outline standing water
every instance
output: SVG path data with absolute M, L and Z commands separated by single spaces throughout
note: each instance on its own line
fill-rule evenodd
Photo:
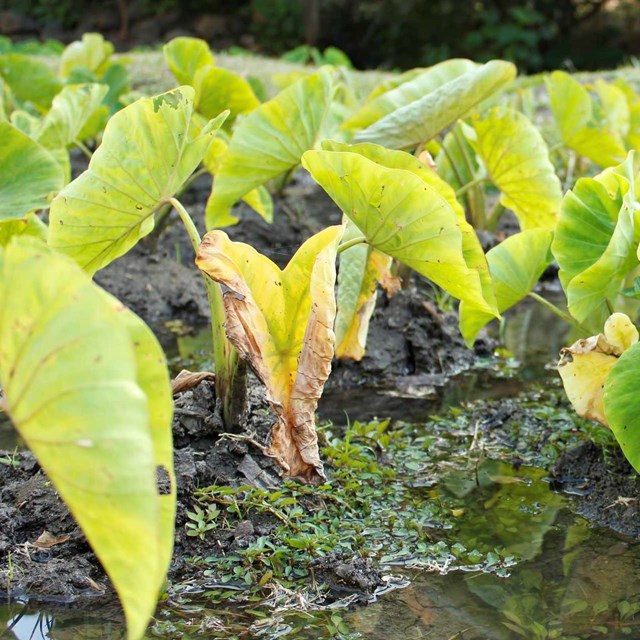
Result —
M 521 398 L 523 389 L 534 381 L 557 376 L 546 368 L 564 342 L 548 343 L 549 336 L 562 336 L 563 327 L 552 326 L 553 317 L 539 307 L 526 307 L 507 322 L 504 339 L 520 364 L 518 369 L 482 370 L 462 375 L 431 392 L 409 382 L 400 393 L 385 389 L 325 397 L 320 416 L 344 423 L 346 415 L 360 420 L 391 415 L 406 422 L 424 423 L 414 429 L 427 444 L 429 461 L 403 465 L 389 483 L 396 485 L 403 501 L 394 508 L 420 510 L 419 530 L 411 532 L 416 542 L 399 553 L 383 547 L 375 553 L 387 576 L 387 586 L 370 598 L 368 606 L 349 606 L 356 598 L 350 595 L 330 604 L 294 593 L 273 589 L 260 601 L 214 604 L 207 596 L 207 586 L 168 596 L 146 637 L 259 638 L 407 640 L 480 640 L 622 638 L 640 638 L 640 544 L 603 529 L 595 529 L 571 511 L 571 498 L 551 491 L 546 472 L 530 463 L 543 463 L 544 454 L 510 450 L 505 444 L 461 427 L 469 400 Z M 27 640 L 126 637 L 119 617 L 99 610 L 83 612 L 54 603 L 31 607 L 26 601 L 0 605 L 0 637 Z M 442 521 L 428 516 L 435 504 L 444 507 L 448 516 Z M 429 418 L 436 411 L 442 418 Z

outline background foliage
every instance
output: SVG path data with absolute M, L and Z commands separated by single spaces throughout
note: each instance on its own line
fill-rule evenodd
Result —
M 177 30 L 206 38 L 217 49 L 237 45 L 274 54 L 281 54 L 304 42 L 323 48 L 334 45 L 345 51 L 358 68 L 405 68 L 430 65 L 447 58 L 465 56 L 482 62 L 497 57 L 513 61 L 524 71 L 532 72 L 565 66 L 586 69 L 611 67 L 640 52 L 640 45 L 633 36 L 640 22 L 640 2 L 636 0 L 526 0 L 519 2 L 504 0 L 247 0 L 112 0 L 97 4 L 95 0 L 1 0 L 0 5 L 0 34 L 22 38 L 25 30 L 16 27 L 13 17 L 18 16 L 41 35 L 51 37 L 52 29 L 61 40 L 74 38 L 82 31 L 99 30 L 125 48 L 134 44 L 152 44 L 166 39 Z

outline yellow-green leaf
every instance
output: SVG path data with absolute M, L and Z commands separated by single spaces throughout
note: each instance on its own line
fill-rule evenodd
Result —
M 83 530 L 114 585 L 125 609 L 129 638 L 140 638 L 153 612 L 168 567 L 172 544 L 171 527 L 175 502 L 175 485 L 172 480 L 171 425 L 171 392 L 163 353 L 149 329 L 136 317 L 104 294 L 74 262 L 31 239 L 16 239 L 0 253 L 0 309 L 11 310 L 0 317 L 0 379 L 8 414 Z
M 470 263 L 467 262 L 465 234 L 466 230 L 457 212 L 433 184 L 434 176 L 426 173 L 431 170 L 414 159 L 399 160 L 397 156 L 389 156 L 385 162 L 411 168 L 391 168 L 352 151 L 309 151 L 303 155 L 303 165 L 363 234 L 369 244 L 402 262 L 433 281 L 455 297 L 468 301 L 489 313 L 498 316 L 490 288 L 485 289 L 475 250 L 469 249 Z M 382 150 L 378 159 L 386 154 Z M 411 158 L 405 153 L 402 158 Z
M 48 234 L 48 227 L 37 215 L 32 213 L 23 218 L 0 221 L 0 247 L 5 247 L 14 237 L 21 236 L 29 236 L 40 240 L 46 243 Z
M 192 82 L 196 92 L 196 108 L 198 112 L 208 119 L 215 117 L 227 108 L 230 112 L 226 124 L 230 126 L 240 114 L 246 114 L 257 108 L 260 104 L 251 87 L 244 78 L 228 70 L 211 66 L 206 66 L 198 69 Z
M 62 88 L 62 83 L 46 63 L 31 57 L 15 53 L 0 55 L 0 75 L 9 87 L 14 99 L 21 103 L 31 103 L 38 111 L 43 112 L 48 110 L 54 98 Z
M 359 362 L 365 354 L 369 323 L 376 305 L 376 283 L 389 276 L 392 258 L 364 244 L 351 247 L 340 254 L 337 296 L 337 311 L 335 323 L 336 345 L 336 358 L 341 359 L 351 359 Z M 354 234 L 361 233 L 354 226 Z M 349 237 L 345 233 L 345 241 Z
M 48 208 L 52 197 L 63 187 L 64 181 L 63 170 L 49 152 L 26 135 L 7 122 L 0 122 L 0 147 L 2 151 L 0 162 L 0 220 L 21 218 L 31 211 L 38 209 Z
M 590 159 L 603 167 L 614 165 L 623 162 L 627 152 L 621 139 L 612 129 L 608 129 L 603 123 L 598 123 L 594 116 L 593 103 L 586 88 L 566 72 L 555 71 L 547 79 L 547 86 L 550 97 L 551 107 L 563 143 L 578 154 Z
M 595 331 L 602 326 L 617 298 L 631 269 L 638 264 L 636 250 L 638 243 L 634 240 L 636 208 L 632 152 L 629 159 L 619 167 L 608 169 L 594 178 L 581 178 L 576 184 L 575 188 L 567 193 L 563 200 L 552 249 L 560 268 L 559 276 L 566 293 L 569 309 L 572 316 Z
M 79 139 L 81 131 L 91 117 L 99 107 L 108 90 L 107 85 L 97 84 L 68 85 L 54 98 L 51 108 L 34 132 L 33 137 L 47 149 L 65 149 Z
M 551 229 L 555 227 L 562 198 L 561 186 L 549 157 L 547 146 L 538 130 L 523 114 L 509 109 L 494 108 L 482 116 L 476 115 L 471 122 L 476 134 L 475 147 L 492 181 L 501 191 L 500 203 L 515 213 L 522 230 L 540 227 Z
M 395 86 L 387 85 L 388 89 L 370 99 L 350 118 L 344 123 L 343 127 L 352 130 L 364 129 L 394 111 L 420 99 L 458 77 L 470 72 L 480 66 L 469 60 L 463 59 L 450 59 L 418 72 L 412 70 L 403 75 L 404 80 Z
M 550 248 L 554 233 L 546 229 L 540 228 L 521 232 L 509 237 L 488 252 L 486 256 L 494 286 L 498 311 L 502 313 L 517 303 L 530 293 L 540 277 L 552 260 Z M 482 327 L 492 320 L 492 316 L 471 303 L 463 301 L 460 306 L 460 330 L 468 345 L 472 345 Z
M 336 311 L 334 294 L 336 250 L 343 231 L 343 226 L 334 226 L 321 231 L 302 245 L 284 270 L 246 244 L 231 241 L 223 231 L 212 231 L 205 235 L 195 260 L 199 268 L 222 285 L 226 317 L 225 330 L 229 339 L 265 385 L 269 403 L 279 419 L 272 433 L 271 450 L 287 473 L 314 482 L 324 477 L 318 450 L 314 419 L 317 404 L 330 371 L 334 348 L 333 325 Z
M 97 33 L 84 33 L 80 41 L 75 41 L 68 45 L 63 52 L 60 59 L 59 73 L 60 77 L 64 79 L 70 76 L 75 69 L 82 68 L 94 73 L 99 76 L 104 70 L 114 50 L 113 44 L 105 40 L 101 34 Z
M 329 136 L 336 124 L 332 113 L 333 101 L 336 90 L 333 70 L 324 67 L 317 73 L 297 82 L 268 102 L 260 106 L 242 120 L 235 129 L 227 153 L 215 178 L 212 192 L 206 207 L 206 220 L 207 228 L 231 225 L 239 221 L 230 213 L 231 205 L 258 186 L 295 168 L 306 150 L 314 148 L 320 140 Z
M 354 135 L 354 142 L 374 142 L 390 148 L 401 149 L 415 146 L 428 141 L 486 99 L 501 89 L 516 76 L 516 69 L 513 64 L 498 60 L 493 60 L 453 78 L 422 96 L 405 105 L 398 108 Z M 402 84 L 396 91 L 402 91 Z M 379 99 L 384 99 L 385 93 Z
M 223 114 L 202 128 L 192 123 L 194 91 L 192 87 L 182 87 L 155 97 L 141 99 L 116 113 L 107 124 L 102 143 L 91 159 L 88 170 L 68 185 L 53 202 L 50 217 L 50 245 L 74 259 L 91 275 L 125 253 L 153 229 L 155 211 L 175 194 L 201 162 L 214 135 L 227 114 Z
M 214 57 L 206 41 L 197 38 L 189 37 L 176 37 L 163 46 L 163 52 L 166 63 L 179 84 L 192 85 L 197 71 L 203 67 L 215 65 Z

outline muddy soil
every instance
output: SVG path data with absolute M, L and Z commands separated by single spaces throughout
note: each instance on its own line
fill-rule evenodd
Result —
M 234 528 L 207 535 L 206 541 L 187 534 L 188 511 L 193 511 L 193 493 L 196 489 L 213 485 L 234 486 L 250 486 L 273 489 L 281 484 L 280 467 L 262 452 L 274 419 L 270 414 L 262 387 L 252 378 L 249 393 L 249 408 L 243 435 L 224 434 L 212 382 L 207 380 L 176 397 L 173 426 L 177 491 L 177 506 L 175 544 L 169 580 L 176 583 L 196 576 L 201 580 L 200 569 L 188 558 L 226 554 L 254 543 L 259 536 L 268 536 L 279 523 L 276 518 L 258 514 L 253 518 L 237 522 Z M 91 601 L 101 595 L 113 596 L 109 583 L 79 528 L 32 455 L 27 452 L 12 453 L 0 450 L 0 457 L 9 457 L 11 464 L 0 463 L 0 584 L 8 586 L 9 596 L 63 603 Z M 316 582 L 328 584 L 329 592 L 339 598 L 345 592 L 368 595 L 382 582 L 382 575 L 369 561 L 358 557 L 332 556 L 317 562 Z M 48 542 L 42 538 L 45 531 L 50 535 Z M 315 508 L 310 499 L 307 508 Z
M 606 450 L 590 441 L 563 454 L 552 471 L 553 488 L 575 495 L 575 507 L 578 512 L 596 525 L 609 528 L 618 533 L 636 539 L 640 539 L 640 476 L 631 466 L 617 447 Z

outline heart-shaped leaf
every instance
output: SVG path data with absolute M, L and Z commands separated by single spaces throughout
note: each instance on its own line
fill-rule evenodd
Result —
M 398 109 L 418 100 L 454 79 L 475 69 L 480 66 L 467 59 L 452 59 L 440 63 L 426 69 L 420 70 L 416 74 L 413 70 L 404 76 L 404 81 L 369 99 L 365 103 L 351 118 L 344 123 L 343 127 L 350 130 L 364 129 Z
M 621 357 L 614 361 L 604 382 L 603 401 L 604 414 L 607 422 L 621 447 L 626 458 L 636 470 L 640 472 L 640 410 L 638 388 L 638 372 L 640 368 L 640 345 L 637 341 L 622 353 Z
M 477 115 L 471 120 L 477 139 L 472 143 L 486 168 L 491 180 L 501 191 L 500 203 L 515 213 L 522 230 L 540 227 L 551 229 L 555 227 L 562 198 L 561 186 L 549 157 L 548 150 L 543 138 L 531 121 L 521 113 L 508 109 L 494 108 L 482 116 Z
M 546 268 L 552 261 L 550 248 L 554 233 L 545 229 L 531 229 L 509 237 L 488 252 L 486 256 L 495 290 L 495 295 L 498 311 L 502 313 L 517 303 L 530 293 Z M 460 306 L 460 330 L 468 345 L 472 345 L 482 327 L 492 320 L 493 316 L 464 300 Z
M 171 433 L 172 401 L 170 384 L 162 348 L 144 323 L 91 282 L 88 276 L 72 261 L 32 239 L 19 238 L 0 251 L 0 308 L 6 311 L 0 321 L 0 376 L 7 413 L 73 514 L 113 582 L 124 607 L 130 638 L 140 638 L 152 613 L 168 567 L 173 541 L 172 531 L 175 508 L 175 483 L 173 479 Z
M 622 288 L 629 272 L 638 262 L 636 251 L 638 241 L 634 240 L 636 208 L 632 152 L 627 161 L 619 167 L 606 170 L 594 178 L 582 178 L 563 198 L 552 250 L 560 268 L 559 276 L 566 293 L 569 309 L 572 316 L 595 331 L 603 325 Z
M 47 149 L 64 149 L 77 141 L 83 128 L 101 104 L 108 90 L 107 85 L 97 84 L 68 85 L 54 98 L 51 108 L 33 134 L 35 139 Z
M 267 399 L 279 419 L 272 433 L 271 451 L 289 475 L 316 482 L 325 477 L 318 451 L 314 414 L 325 382 L 329 374 L 334 350 L 333 326 L 336 310 L 334 294 L 336 250 L 343 231 L 342 225 L 327 228 L 306 241 L 298 250 L 284 270 L 246 244 L 231 241 L 223 231 L 212 231 L 204 236 L 195 262 L 201 270 L 223 286 L 223 295 L 226 317 L 225 330 L 229 339 L 267 388 Z
M 201 129 L 192 119 L 194 108 L 194 90 L 190 87 L 181 87 L 155 97 L 141 99 L 115 114 L 107 124 L 102 143 L 93 156 L 86 171 L 66 187 L 53 202 L 50 215 L 50 245 L 73 258 L 91 275 L 125 253 L 153 229 L 155 211 L 176 193 L 201 162 L 214 135 L 226 116 L 222 114 Z
M 196 91 L 196 108 L 198 112 L 208 119 L 215 117 L 227 109 L 231 112 L 225 124 L 232 125 L 238 115 L 249 113 L 256 109 L 260 104 L 251 87 L 244 78 L 228 70 L 211 66 L 199 68 L 193 79 L 193 85 Z
M 513 64 L 498 60 L 493 60 L 483 65 L 472 69 L 453 78 L 410 103 L 398 108 L 354 135 L 354 142 L 373 142 L 390 148 L 399 149 L 414 147 L 431 139 L 483 101 L 501 89 L 516 76 L 516 69 Z M 397 91 L 403 90 L 401 85 Z
M 0 221 L 21 218 L 32 210 L 48 208 L 51 198 L 64 186 L 64 172 L 51 154 L 36 142 L 7 122 L 0 122 L 0 148 L 2 148 L 2 156 L 0 160 Z
M 50 107 L 53 99 L 62 88 L 63 84 L 46 63 L 31 57 L 15 53 L 0 55 L 0 75 L 9 87 L 12 95 L 19 103 L 31 103 L 39 112 L 46 112 Z
M 466 224 L 459 203 L 455 209 L 455 194 L 447 193 L 437 175 L 409 154 L 394 152 L 370 145 L 360 150 L 370 155 L 374 160 L 352 151 L 309 151 L 303 155 L 303 165 L 362 233 L 370 245 L 397 259 L 431 280 L 459 299 L 469 301 L 489 313 L 498 316 L 488 276 L 488 269 L 474 231 Z
M 626 155 L 626 150 L 620 135 L 603 123 L 599 123 L 595 118 L 592 100 L 586 88 L 570 75 L 564 72 L 555 71 L 547 79 L 547 87 L 550 97 L 551 108 L 563 143 L 578 154 L 590 159 L 604 167 L 611 166 L 623 162 Z
M 95 73 L 99 76 L 103 73 L 110 58 L 114 50 L 114 45 L 105 40 L 103 36 L 99 33 L 85 33 L 80 41 L 75 41 L 68 45 L 63 52 L 60 59 L 59 75 L 63 78 L 67 78 L 76 70 L 80 68 L 87 71 Z
M 327 67 L 316 73 L 297 82 L 271 100 L 257 108 L 239 123 L 232 136 L 228 151 L 215 178 L 212 192 L 206 207 L 206 220 L 207 228 L 234 224 L 239 220 L 230 214 L 230 207 L 248 192 L 274 178 L 289 171 L 298 165 L 304 152 L 315 147 L 320 140 L 329 136 L 337 124 L 333 112 L 333 100 L 336 90 L 333 71 Z
M 179 84 L 183 85 L 193 85 L 196 72 L 203 67 L 215 65 L 214 57 L 206 41 L 197 38 L 189 37 L 176 37 L 163 46 L 163 52 L 166 63 Z

